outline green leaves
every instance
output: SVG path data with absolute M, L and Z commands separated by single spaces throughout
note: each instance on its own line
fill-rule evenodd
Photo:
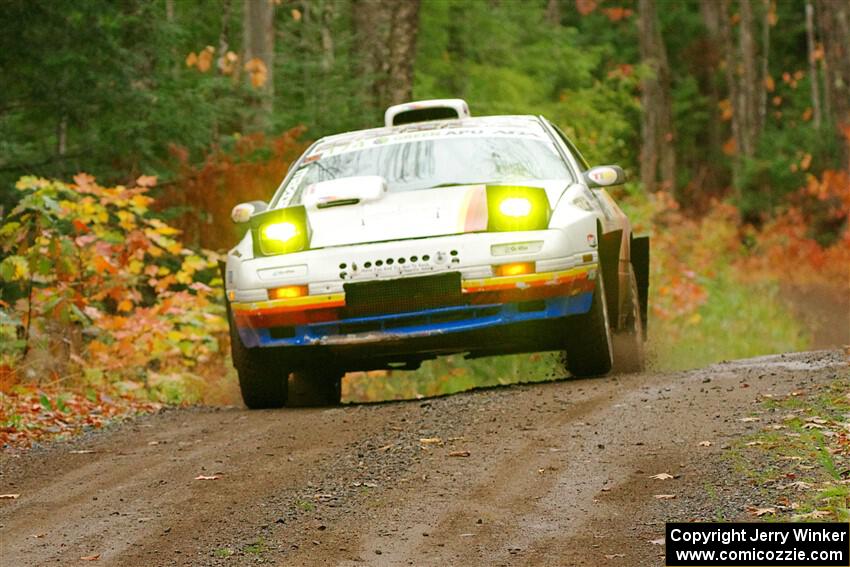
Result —
M 30 276 L 30 272 L 27 259 L 18 255 L 13 255 L 5 258 L 0 264 L 0 280 L 11 282 L 28 280 Z

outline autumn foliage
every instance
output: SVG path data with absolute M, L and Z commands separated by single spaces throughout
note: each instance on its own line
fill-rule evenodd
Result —
M 295 127 L 272 139 L 259 134 L 240 137 L 230 149 L 219 148 L 207 154 L 200 164 L 192 164 L 186 149 L 172 146 L 172 155 L 177 161 L 177 182 L 161 190 L 157 206 L 160 210 L 167 209 L 179 213 L 171 224 L 182 230 L 182 241 L 211 249 L 220 250 L 233 246 L 236 233 L 230 219 L 230 211 L 235 204 L 255 200 L 268 200 L 283 178 L 289 166 L 306 148 L 307 144 L 300 140 L 304 127 Z
M 222 306 L 215 299 L 220 282 L 217 275 L 217 255 L 208 251 L 187 249 L 178 239 L 179 231 L 155 217 L 150 210 L 154 200 L 148 195 L 157 180 L 141 176 L 132 187 L 101 187 L 90 175 L 78 174 L 72 184 L 31 177 L 22 178 L 16 185 L 21 200 L 0 225 L 0 281 L 4 290 L 0 306 L 0 372 L 6 389 L 16 382 L 63 383 L 67 385 L 118 385 L 125 391 L 146 386 L 153 397 L 179 399 L 186 378 L 203 372 L 204 367 L 219 361 L 219 336 L 227 329 Z

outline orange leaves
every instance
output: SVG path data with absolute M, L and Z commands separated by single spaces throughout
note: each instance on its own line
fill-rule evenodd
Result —
M 773 92 L 775 89 L 775 82 L 773 78 L 769 75 L 766 75 L 764 79 L 764 85 L 765 89 L 769 92 Z
M 237 66 L 239 58 L 237 54 L 232 51 L 228 51 L 218 59 L 217 66 L 220 72 L 224 75 L 231 75 L 238 70 Z
M 248 73 L 250 82 L 253 87 L 259 89 L 266 83 L 268 76 L 268 71 L 264 62 L 258 58 L 253 58 L 246 62 L 244 68 Z
M 114 419 L 141 413 L 155 412 L 162 408 L 160 404 L 147 402 L 124 395 L 112 387 L 99 394 L 92 392 L 86 395 L 73 391 L 62 391 L 55 387 L 44 389 L 29 385 L 18 385 L 9 389 L 4 396 L 0 396 L 0 415 L 7 416 L 0 426 L 0 446 L 6 445 L 22 448 L 28 447 L 34 442 L 41 442 L 59 436 L 66 436 L 93 427 L 97 428 Z
M 269 139 L 261 135 L 244 136 L 237 140 L 234 151 L 213 153 L 204 159 L 201 166 L 189 165 L 187 154 L 179 148 L 172 148 L 172 154 L 182 165 L 178 176 L 181 180 L 175 190 L 163 194 L 159 201 L 161 207 L 175 207 L 185 211 L 181 216 L 169 222 L 184 231 L 184 241 L 197 242 L 205 248 L 216 249 L 228 247 L 233 244 L 235 236 L 231 229 L 230 213 L 233 203 L 269 199 L 271 187 L 277 186 L 286 172 L 286 165 L 292 162 L 306 149 L 306 145 L 298 139 L 304 132 L 304 127 L 296 127 L 273 139 Z M 270 158 L 261 160 L 253 158 L 259 152 L 267 153 Z M 226 200 L 220 195 L 228 195 Z
M 576 10 L 583 16 L 589 15 L 591 13 L 596 9 L 597 5 L 597 0 L 575 0 Z
M 207 46 L 197 54 L 190 52 L 185 59 L 185 63 L 187 67 L 192 68 L 192 67 L 197 68 L 200 72 L 205 73 L 210 70 L 215 52 L 215 48 L 211 46 Z
M 100 256 L 95 256 L 92 260 L 94 269 L 96 273 L 101 274 L 113 274 L 117 273 L 117 268 L 111 264 L 107 258 Z
M 618 6 L 616 7 L 607 7 L 600 10 L 611 22 L 618 22 L 628 18 L 633 15 L 633 10 L 625 7 Z M 583 16 L 587 16 L 595 11 L 599 5 L 599 0 L 575 0 L 576 10 Z
M 633 15 L 633 11 L 630 9 L 622 7 L 612 7 L 610 8 L 603 8 L 602 11 L 608 18 L 611 22 L 617 22 L 628 18 Z
M 136 179 L 136 185 L 139 187 L 151 188 L 156 186 L 157 180 L 156 176 L 143 175 Z
M 733 115 L 733 107 L 730 99 L 727 98 L 720 101 L 718 104 L 719 109 L 721 113 L 721 119 L 724 121 L 728 121 L 732 119 Z

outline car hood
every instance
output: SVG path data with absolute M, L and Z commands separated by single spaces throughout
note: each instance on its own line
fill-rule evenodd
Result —
M 307 213 L 312 235 L 309 245 L 313 248 L 439 236 L 487 230 L 486 185 L 457 186 L 386 194 L 381 199 L 327 208 L 308 208 Z M 522 184 L 544 187 L 552 205 L 557 201 L 557 197 L 566 185 L 564 181 L 554 182 L 535 182 Z

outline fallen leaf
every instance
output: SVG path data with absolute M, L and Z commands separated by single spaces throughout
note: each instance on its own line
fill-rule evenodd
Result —
M 200 475 L 194 478 L 194 480 L 217 480 L 221 478 L 221 476 L 217 475 L 208 475 L 210 476 L 204 475 Z
M 616 553 L 614 554 L 607 554 L 606 553 L 605 558 L 609 560 L 617 558 L 624 558 L 626 554 L 620 553 Z
M 17 494 L 0 494 L 0 499 L 16 499 L 21 495 L 16 493 Z
M 433 437 L 431 438 L 421 438 L 420 437 L 419 442 L 424 445 L 437 444 L 442 444 L 443 442 L 441 438 L 437 437 Z
M 81 560 L 86 561 L 95 561 L 99 560 L 101 554 L 97 554 L 93 555 L 80 557 Z
M 650 540 L 647 542 L 653 545 L 658 545 L 662 546 L 665 545 L 665 541 L 664 537 L 656 539 L 652 540 Z
M 462 450 L 458 451 L 453 451 L 449 453 L 450 458 L 451 457 L 468 457 L 471 455 L 470 451 L 466 450 Z
M 776 509 L 772 507 L 760 508 L 749 506 L 748 510 L 752 516 L 761 517 L 767 515 L 776 515 Z
M 158 441 L 153 440 L 155 441 L 150 441 L 149 440 L 148 445 L 151 446 L 159 445 L 161 443 Z
M 809 513 L 796 515 L 795 514 L 792 518 L 793 521 L 809 519 L 820 519 L 832 516 L 829 511 L 819 510 L 815 510 Z
M 667 473 L 659 473 L 648 478 L 659 480 L 665 480 L 674 479 L 673 475 L 671 475 Z
M 700 441 L 698 445 L 702 447 L 709 447 L 713 444 L 712 443 L 711 441 L 704 440 L 706 441 Z
M 658 494 L 653 496 L 655 499 L 664 500 L 668 500 L 677 498 L 675 494 Z

